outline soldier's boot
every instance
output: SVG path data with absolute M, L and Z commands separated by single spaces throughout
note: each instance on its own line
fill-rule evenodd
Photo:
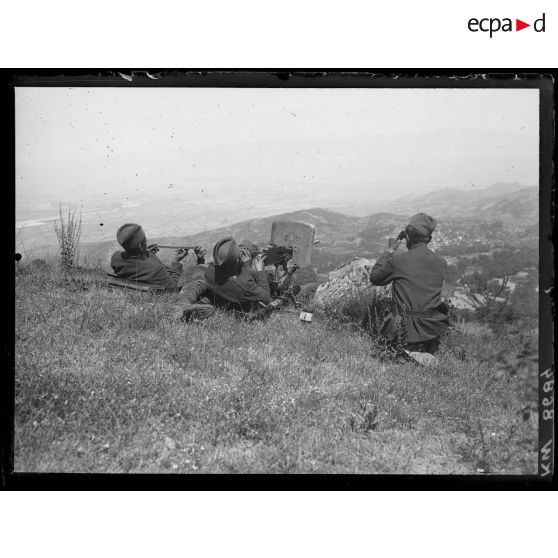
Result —
M 194 319 L 203 319 L 208 317 L 215 312 L 215 307 L 206 302 L 210 302 L 206 299 L 200 300 L 201 304 L 196 302 L 205 291 L 206 287 L 205 281 L 200 279 L 196 279 L 185 284 L 180 293 L 181 305 L 183 309 L 183 313 L 181 317 L 182 321 L 190 322 Z
M 213 305 L 207 304 L 193 304 L 188 307 L 184 309 L 181 317 L 181 321 L 188 323 L 195 320 L 199 320 L 207 318 L 213 314 L 216 309 Z

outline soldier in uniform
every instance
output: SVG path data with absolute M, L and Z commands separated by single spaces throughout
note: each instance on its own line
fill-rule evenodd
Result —
M 438 349 L 440 337 L 446 330 L 448 323 L 448 307 L 442 300 L 442 290 L 447 268 L 446 261 L 428 248 L 436 223 L 435 219 L 423 213 L 419 213 L 411 218 L 405 230 L 399 236 L 399 240 L 405 238 L 408 251 L 395 254 L 399 244 L 396 239 L 390 238 L 388 242 L 388 248 L 378 259 L 371 271 L 370 280 L 372 284 L 381 286 L 393 283 L 394 305 L 384 318 L 381 333 L 384 338 L 391 342 L 396 342 L 398 331 L 404 330 L 405 348 L 411 351 L 434 353 Z
M 180 261 L 187 255 L 187 251 L 183 250 L 177 251 L 169 266 L 165 266 L 152 251 L 153 246 L 147 246 L 146 236 L 141 226 L 133 223 L 128 223 L 121 226 L 117 232 L 117 240 L 124 250 L 115 252 L 111 259 L 111 266 L 117 276 L 124 279 L 135 280 L 155 285 L 160 285 L 169 290 L 178 290 L 178 280 L 182 272 L 182 265 Z
M 213 305 L 244 312 L 249 312 L 259 307 L 259 303 L 268 304 L 271 299 L 270 290 L 265 270 L 265 256 L 261 254 L 255 254 L 253 258 L 248 247 L 244 245 L 242 249 L 233 238 L 225 238 L 216 243 L 213 252 L 214 262 L 205 267 L 197 266 L 198 272 L 183 288 L 182 295 L 186 301 L 192 304 L 198 301 L 200 297 L 207 298 Z
M 179 280 L 183 271 L 181 262 L 187 254 L 188 250 L 178 249 L 169 266 L 165 266 L 156 255 L 157 245 L 147 246 L 146 236 L 141 226 L 136 224 L 128 223 L 121 226 L 117 232 L 117 240 L 125 250 L 115 252 L 111 259 L 111 266 L 117 276 L 125 279 L 138 281 L 154 285 L 160 285 L 169 291 L 180 291 Z M 189 320 L 191 316 L 205 317 L 213 313 L 214 309 L 211 305 L 193 305 L 189 303 L 184 306 L 183 319 Z M 200 247 L 195 249 L 198 265 L 203 264 L 205 251 Z M 197 266 L 189 265 L 188 271 Z

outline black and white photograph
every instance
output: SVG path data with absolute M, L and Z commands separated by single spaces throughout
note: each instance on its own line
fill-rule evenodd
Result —
M 15 473 L 268 474 L 518 476 L 539 475 L 540 160 L 541 138 L 540 89 L 528 85 L 471 87 L 466 80 L 444 87 L 378 82 L 371 76 L 366 86 L 353 87 L 340 76 L 334 87 L 237 85 L 169 86 L 163 73 L 113 71 L 110 82 L 15 84 L 15 379 L 13 466 Z

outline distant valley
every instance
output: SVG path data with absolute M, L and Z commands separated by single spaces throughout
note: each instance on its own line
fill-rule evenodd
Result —
M 355 257 L 377 258 L 385 247 L 390 236 L 395 236 L 406 224 L 410 215 L 418 211 L 428 212 L 438 220 L 438 226 L 433 238 L 432 247 L 449 258 L 485 252 L 489 249 L 523 245 L 536 247 L 538 240 L 538 189 L 517 184 L 500 184 L 477 191 L 442 190 L 414 198 L 406 198 L 392 204 L 388 209 L 399 210 L 378 212 L 364 217 L 352 216 L 321 208 L 316 208 L 251 219 L 186 236 L 150 234 L 146 226 L 149 241 L 162 244 L 185 245 L 204 245 L 210 255 L 212 247 L 221 237 L 232 236 L 239 240 L 246 237 L 262 247 L 269 242 L 272 223 L 276 220 L 293 220 L 314 224 L 316 231 L 316 238 L 319 242 L 314 249 L 312 265 L 319 279 L 323 280 L 332 269 Z M 90 262 L 101 262 L 107 269 L 112 253 L 120 248 L 115 240 L 82 244 Z M 161 251 L 162 260 L 170 256 L 170 252 Z

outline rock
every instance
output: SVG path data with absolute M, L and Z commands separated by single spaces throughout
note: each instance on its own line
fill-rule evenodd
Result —
M 303 296 L 310 297 L 314 295 L 317 288 L 318 288 L 319 284 L 320 283 L 314 282 L 310 283 L 307 283 L 300 285 L 301 289 L 300 294 Z
M 169 449 L 170 450 L 174 450 L 176 447 L 176 443 L 171 437 L 165 436 L 164 441 L 165 447 Z
M 410 357 L 419 364 L 426 366 L 432 366 L 438 363 L 438 359 L 433 355 L 429 353 L 414 351 L 405 351 L 409 357 Z
M 377 287 L 371 284 L 369 279 L 370 273 L 375 261 L 362 258 L 356 258 L 340 267 L 329 273 L 328 281 L 322 284 L 318 287 L 314 296 L 313 302 L 316 307 L 323 308 L 330 308 L 344 304 L 349 299 L 360 296 L 364 299 L 374 294 L 378 294 L 382 296 L 386 296 L 391 288 L 387 287 Z
M 490 473 L 490 466 L 488 462 L 482 459 L 477 462 L 476 471 L 478 473 L 483 473 L 485 474 Z

